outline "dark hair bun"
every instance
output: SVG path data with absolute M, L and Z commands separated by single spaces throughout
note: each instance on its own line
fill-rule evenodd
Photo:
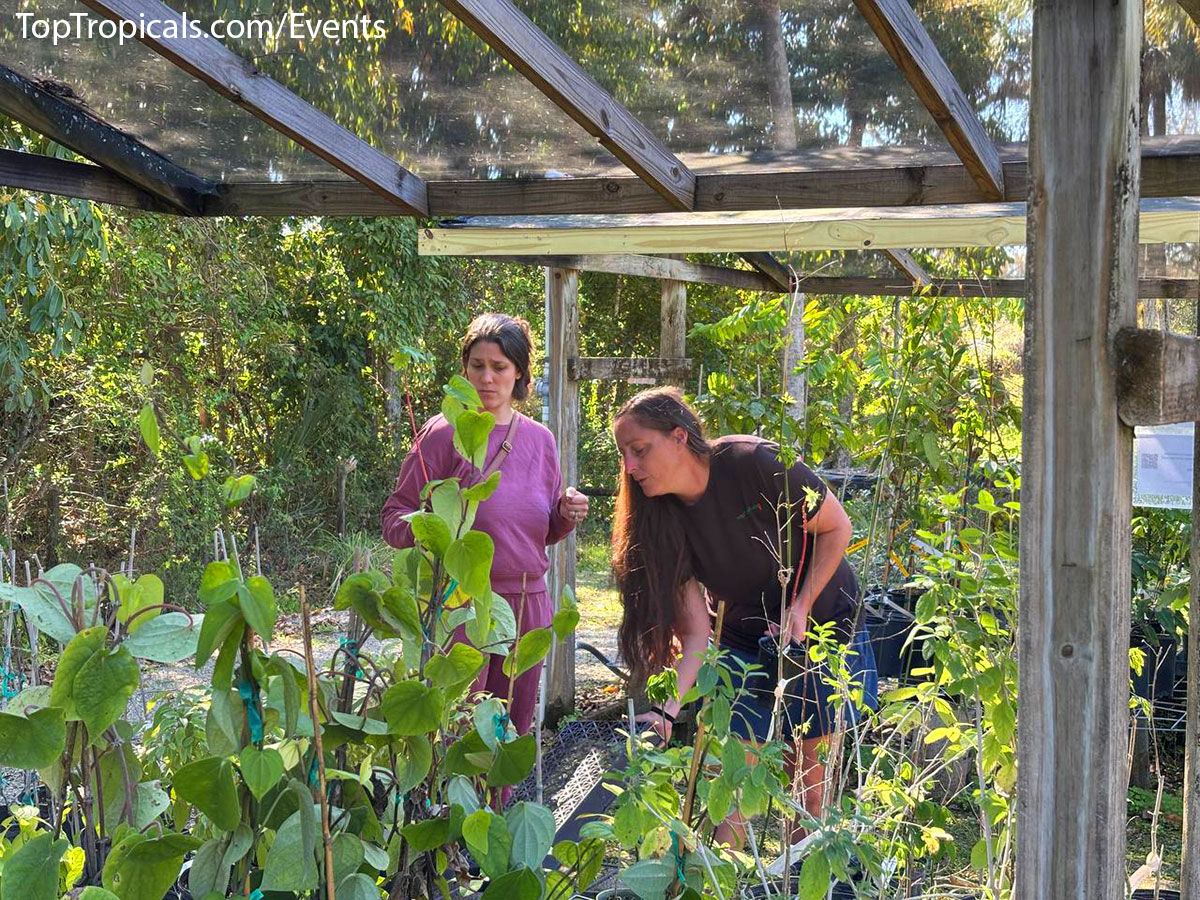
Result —
M 478 316 L 468 326 L 461 348 L 461 361 L 465 371 L 471 350 L 478 341 L 490 341 L 498 345 L 501 351 L 518 369 L 519 375 L 514 385 L 513 396 L 515 400 L 523 400 L 529 395 L 531 380 L 531 359 L 534 347 L 530 327 L 525 319 L 498 313 L 486 313 Z

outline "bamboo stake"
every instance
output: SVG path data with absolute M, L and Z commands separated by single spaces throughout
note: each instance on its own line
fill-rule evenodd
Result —
M 303 639 L 309 689 L 309 711 L 313 724 L 315 751 L 316 755 L 325 868 L 326 892 L 327 900 L 335 900 L 335 892 L 332 847 L 329 811 L 326 793 L 326 782 L 321 729 L 318 716 L 318 698 L 315 662 L 313 658 L 310 612 L 304 586 L 300 584 L 299 588 L 303 631 Z
M 682 820 L 689 828 L 691 824 L 691 816 L 697 780 L 702 757 L 702 748 L 706 734 L 702 715 L 709 704 L 706 696 L 697 719 L 697 726 L 687 788 L 686 792 Z M 713 642 L 715 646 L 719 646 L 726 606 L 724 600 L 718 600 L 716 619 Z

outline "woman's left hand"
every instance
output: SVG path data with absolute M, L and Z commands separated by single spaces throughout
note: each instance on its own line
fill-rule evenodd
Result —
M 787 629 L 788 633 L 784 642 L 785 645 L 789 643 L 802 644 L 807 642 L 808 616 L 806 612 L 793 605 L 788 612 L 787 621 Z
M 589 499 L 586 495 L 579 492 L 575 487 L 571 486 L 565 492 L 559 500 L 559 511 L 562 516 L 576 525 L 582 522 L 588 513 L 589 505 Z

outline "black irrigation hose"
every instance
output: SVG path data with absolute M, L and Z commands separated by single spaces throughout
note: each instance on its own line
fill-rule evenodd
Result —
M 620 668 L 607 657 L 604 653 L 594 646 L 585 642 L 576 642 L 576 649 L 587 651 L 592 655 L 603 665 L 624 682 L 628 682 L 630 675 Z

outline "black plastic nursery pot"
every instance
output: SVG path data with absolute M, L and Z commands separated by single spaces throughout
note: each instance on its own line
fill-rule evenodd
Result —
M 911 620 L 904 620 L 893 611 L 887 609 L 881 616 L 870 612 L 864 613 L 864 621 L 875 658 L 877 673 L 880 678 L 898 678 L 907 673 L 904 645 L 913 624 Z
M 783 891 L 783 879 L 769 880 L 765 886 L 760 883 L 751 885 L 743 890 L 742 895 L 743 900 L 781 900 L 785 897 Z M 852 885 L 839 881 L 834 884 L 830 896 L 834 900 L 853 900 L 856 896 Z M 798 876 L 793 876 L 790 880 L 789 891 L 786 897 L 792 900 L 797 897 L 798 885 Z

